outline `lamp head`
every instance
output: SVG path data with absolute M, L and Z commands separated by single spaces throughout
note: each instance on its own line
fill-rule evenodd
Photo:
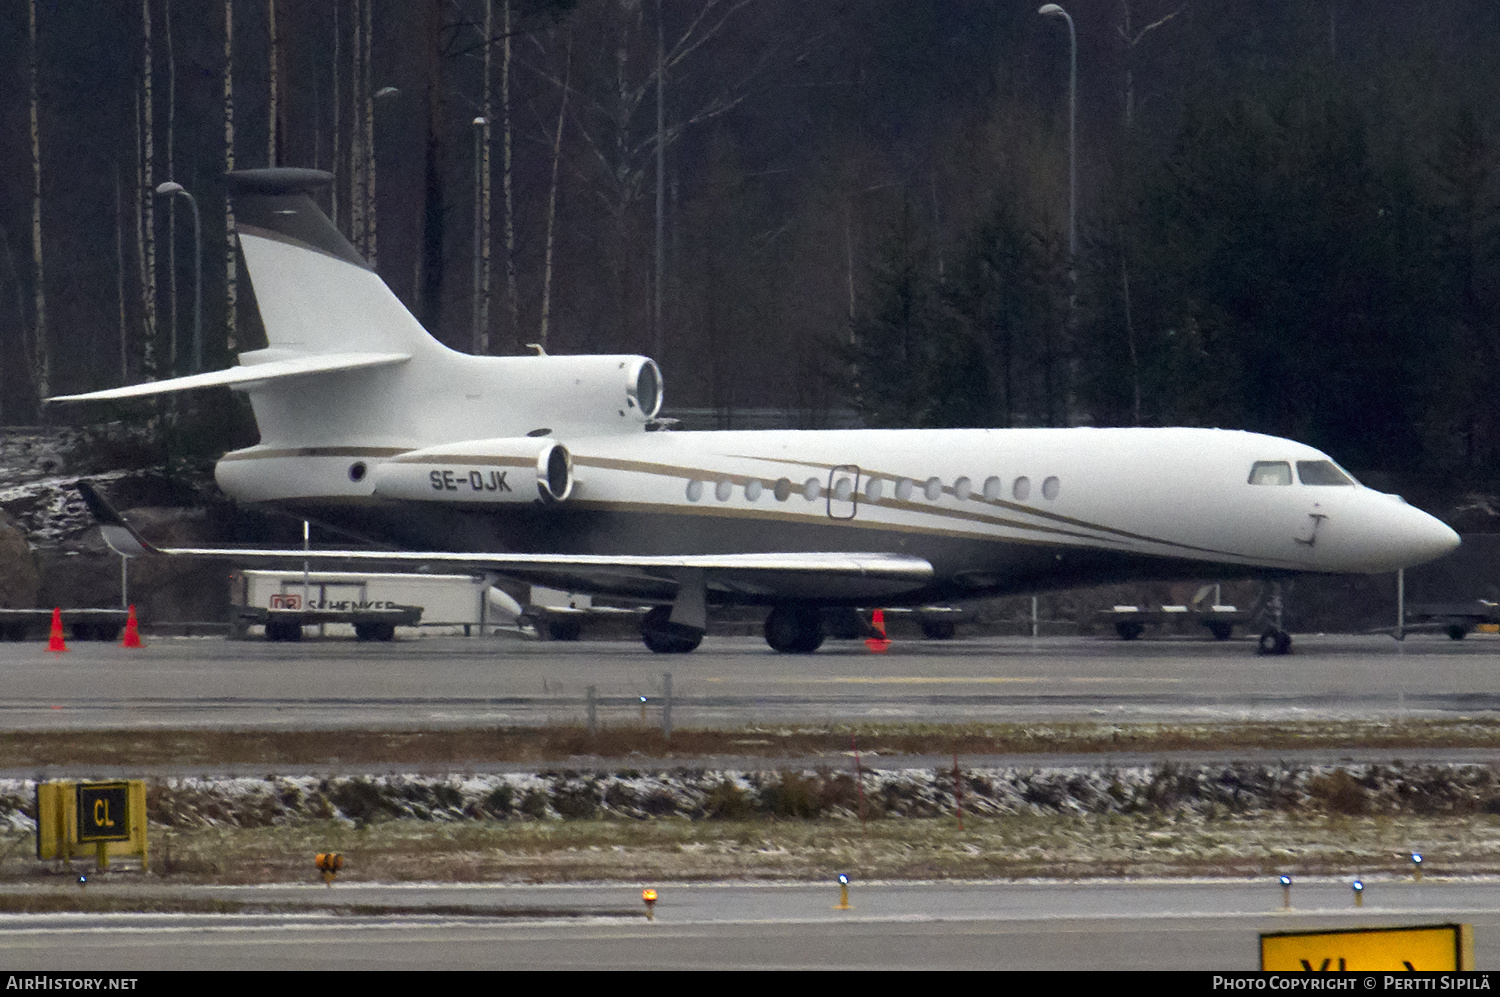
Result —
M 378 100 L 398 96 L 400 92 L 399 89 L 393 86 L 384 86 L 376 91 L 372 96 Z
M 1048 3 L 1038 9 L 1038 14 L 1042 16 L 1063 17 L 1067 16 L 1065 11 L 1058 5 L 1054 3 Z
M 166 196 L 181 193 L 186 193 L 185 189 L 181 184 L 171 181 L 160 183 L 155 189 L 155 194 L 159 196 Z

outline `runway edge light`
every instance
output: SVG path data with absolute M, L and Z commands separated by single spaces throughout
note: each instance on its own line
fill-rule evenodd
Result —
M 1281 875 L 1279 880 L 1283 893 L 1283 909 L 1290 909 L 1291 905 L 1291 892 L 1292 878 L 1287 875 Z
M 650 888 L 645 888 L 642 892 L 641 896 L 646 908 L 646 916 L 648 920 L 654 920 L 654 907 L 658 899 L 657 890 Z
M 1414 881 L 1420 883 L 1422 879 L 1422 874 L 1423 856 L 1418 852 L 1412 852 L 1410 857 L 1413 867 Z
M 853 908 L 849 902 L 849 875 L 842 873 L 838 877 L 838 881 L 840 885 L 840 902 L 832 908 L 835 910 L 849 910 Z
M 1362 907 L 1363 903 L 1364 883 L 1359 879 L 1355 879 L 1351 884 L 1351 888 L 1353 892 L 1354 902 L 1356 907 Z

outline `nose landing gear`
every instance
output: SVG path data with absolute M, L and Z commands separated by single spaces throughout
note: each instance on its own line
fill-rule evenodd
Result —
M 1281 582 L 1274 580 L 1269 582 L 1269 593 L 1265 607 L 1271 625 L 1260 635 L 1256 652 L 1261 655 L 1286 655 L 1291 653 L 1292 637 L 1283 627 L 1283 603 Z

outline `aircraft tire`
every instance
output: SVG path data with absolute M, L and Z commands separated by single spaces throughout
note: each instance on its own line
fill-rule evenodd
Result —
M 655 654 L 692 653 L 701 643 L 704 633 L 692 627 L 671 623 L 670 618 L 671 606 L 657 606 L 646 614 L 642 621 L 641 632 L 644 645 Z
M 1291 653 L 1291 636 L 1284 631 L 1274 628 L 1269 628 L 1259 637 L 1257 653 L 1261 655 L 1285 655 Z
M 773 608 L 765 623 L 765 639 L 772 649 L 782 653 L 812 653 L 820 647 L 825 637 L 820 614 L 816 608 L 796 605 L 782 605 Z

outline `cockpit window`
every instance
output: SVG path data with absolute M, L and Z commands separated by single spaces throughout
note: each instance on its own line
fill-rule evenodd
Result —
M 1290 464 L 1284 461 L 1258 461 L 1253 464 L 1248 480 L 1251 485 L 1292 485 L 1292 476 Z
M 1297 461 L 1297 475 L 1303 485 L 1335 486 L 1353 486 L 1353 480 L 1330 461 L 1323 460 L 1319 461 Z

